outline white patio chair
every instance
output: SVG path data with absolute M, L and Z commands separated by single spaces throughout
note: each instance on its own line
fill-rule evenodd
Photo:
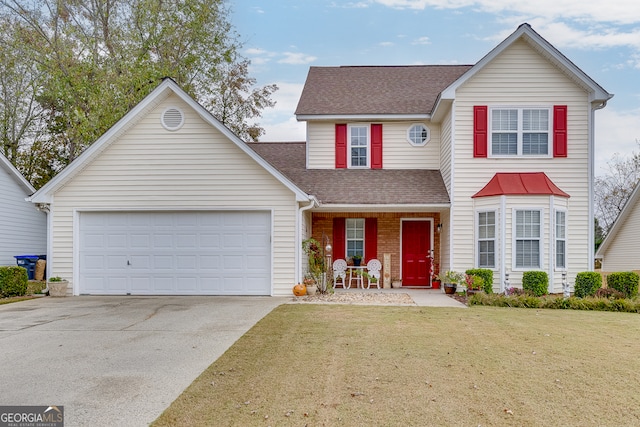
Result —
M 336 287 L 338 278 L 342 278 L 342 283 L 343 289 L 347 287 L 346 273 L 347 265 L 346 260 L 342 259 L 336 259 L 333 264 L 333 268 L 334 288 Z M 349 286 L 350 288 L 350 283 Z
M 367 289 L 370 289 L 371 282 L 371 278 L 375 278 L 376 282 L 375 283 L 378 289 L 380 289 L 380 285 L 382 264 L 378 259 L 371 259 L 367 264 Z

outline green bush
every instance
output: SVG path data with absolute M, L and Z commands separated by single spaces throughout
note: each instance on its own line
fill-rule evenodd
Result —
M 640 280 L 640 276 L 636 273 L 632 272 L 615 272 L 607 275 L 607 283 L 609 287 L 623 293 L 627 298 L 632 298 L 638 295 L 638 288 Z
M 588 296 L 594 296 L 597 291 L 602 285 L 602 277 L 599 273 L 595 272 L 581 272 L 577 274 L 575 282 L 574 295 L 581 298 Z
M 0 267 L 0 297 L 9 297 L 26 295 L 28 282 L 28 275 L 27 271 L 24 267 L 16 266 L 7 266 L 5 267 Z
M 479 269 L 470 269 L 466 270 L 465 274 L 470 275 L 477 276 L 482 278 L 484 282 L 483 288 L 486 293 L 489 294 L 493 292 L 493 271 L 489 269 L 483 269 L 477 268 Z
M 523 274 L 522 285 L 523 283 L 523 289 L 532 293 L 533 295 L 538 296 L 546 295 L 548 291 L 548 276 L 546 272 L 542 271 L 525 271 Z
M 536 297 L 529 295 L 513 295 L 476 293 L 467 300 L 470 306 L 477 305 L 484 306 L 507 307 L 535 308 L 540 309 L 563 309 L 620 312 L 633 313 L 640 313 L 640 299 L 617 298 L 613 299 L 609 298 L 588 297 L 582 298 L 575 297 L 565 298 L 558 296 L 552 296 Z

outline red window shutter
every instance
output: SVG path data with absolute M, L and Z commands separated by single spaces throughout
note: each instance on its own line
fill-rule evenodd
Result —
M 346 251 L 346 222 L 344 217 L 337 217 L 333 219 L 333 260 L 341 259 L 345 259 Z
M 347 124 L 335 124 L 335 165 L 336 169 L 341 168 L 347 168 Z
M 365 218 L 365 263 L 372 259 L 377 258 L 377 218 Z
M 567 145 L 567 105 L 554 105 L 553 118 L 554 125 L 553 134 L 553 157 L 567 157 L 568 152 Z
M 371 169 L 382 169 L 382 124 L 371 124 Z
M 487 157 L 488 149 L 487 145 L 488 141 L 487 137 L 488 135 L 488 106 L 474 106 L 474 157 L 480 158 Z

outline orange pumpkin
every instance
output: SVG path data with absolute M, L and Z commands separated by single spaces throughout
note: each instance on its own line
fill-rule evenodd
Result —
M 299 283 L 293 287 L 293 292 L 295 296 L 302 296 L 306 295 L 306 287 L 302 284 Z

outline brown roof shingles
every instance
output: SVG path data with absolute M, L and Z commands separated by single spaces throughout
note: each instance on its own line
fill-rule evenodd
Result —
M 285 142 L 283 143 L 253 143 L 247 144 L 263 158 L 290 179 L 294 184 L 307 193 L 316 197 L 322 204 L 377 205 L 442 205 L 451 202 L 439 170 L 395 169 L 305 169 L 305 142 Z
M 354 66 L 332 67 L 310 67 L 303 91 L 296 110 L 295 115 L 349 115 L 412 114 L 430 114 L 441 91 L 447 87 L 473 66 L 470 65 L 424 65 L 420 66 Z

